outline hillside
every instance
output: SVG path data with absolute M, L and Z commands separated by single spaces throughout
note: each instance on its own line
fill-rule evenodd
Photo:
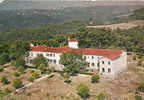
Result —
M 61 9 L 32 9 L 14 10 L 0 10 L 0 16 L 4 16 L 2 17 L 0 17 L 0 31 L 6 31 L 12 29 L 19 28 L 23 28 L 37 26 L 41 26 L 46 25 L 52 23 L 61 23 L 69 21 L 77 20 L 82 21 L 86 23 L 93 21 L 93 24 L 96 25 L 109 24 L 114 23 L 118 23 L 123 22 L 123 19 L 117 18 L 117 16 L 133 13 L 131 12 L 137 8 L 137 6 L 126 6 L 122 5 L 124 6 L 102 6 L 84 7 L 73 7 Z
M 135 10 L 131 16 L 130 17 L 134 20 L 144 20 L 144 8 L 139 9 Z
M 0 4 L 0 17 L 1 15 L 0 19 L 0 31 L 7 31 L 11 29 L 25 28 L 30 27 L 41 26 L 46 25 L 52 23 L 64 23 L 64 22 L 76 20 L 81 21 L 85 23 L 96 25 L 119 23 L 127 21 L 127 16 L 132 14 L 133 11 L 137 9 L 142 7 L 144 3 L 142 2 L 138 2 L 136 3 L 135 1 L 131 2 L 118 2 L 114 1 L 108 2 L 104 1 L 88 2 L 78 1 L 80 2 L 68 1 L 70 2 L 64 1 L 48 1 L 20 0 L 5 0 L 4 2 Z

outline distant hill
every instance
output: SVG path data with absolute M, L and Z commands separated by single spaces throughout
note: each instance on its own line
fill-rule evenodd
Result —
M 4 2 L 0 4 L 0 31 L 7 31 L 13 29 L 40 26 L 46 25 L 52 23 L 63 23 L 69 21 L 75 21 L 75 20 L 84 22 L 85 23 L 97 25 L 110 24 L 124 22 L 125 20 L 125 16 L 131 15 L 134 10 L 142 7 L 144 4 L 143 2 L 138 2 L 136 3 L 135 1 L 131 2 L 109 2 L 103 1 L 99 2 L 82 2 L 84 1 L 74 2 L 70 1 L 70 2 L 53 1 L 51 0 L 46 2 L 30 0 L 5 0 Z
M 135 10 L 131 16 L 130 17 L 135 20 L 144 20 L 144 8 L 139 9 Z

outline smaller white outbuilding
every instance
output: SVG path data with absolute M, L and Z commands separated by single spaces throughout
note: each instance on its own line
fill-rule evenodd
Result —
M 74 52 L 83 54 L 83 56 L 88 64 L 89 64 L 88 68 L 89 70 L 94 72 L 95 71 L 99 73 L 101 75 L 105 77 L 108 77 L 113 78 L 117 76 L 120 73 L 126 70 L 127 68 L 127 53 L 121 50 L 102 49 L 86 48 L 78 48 L 78 40 L 74 38 L 69 38 L 68 41 L 68 46 L 60 47 L 48 47 L 43 45 L 33 46 L 31 47 L 31 51 L 29 53 L 29 57 L 27 57 L 27 63 L 30 64 L 32 60 L 38 56 L 38 55 L 42 55 L 46 58 L 48 63 L 51 64 L 57 65 L 61 65 L 60 62 L 60 55 L 61 55 L 65 52 Z

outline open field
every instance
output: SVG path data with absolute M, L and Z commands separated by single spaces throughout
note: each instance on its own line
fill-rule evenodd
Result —
M 87 28 L 103 28 L 115 30 L 118 29 L 129 29 L 134 28 L 140 26 L 144 26 L 144 21 L 140 20 L 138 21 L 134 21 L 126 23 L 115 24 L 107 25 L 93 26 L 87 26 Z

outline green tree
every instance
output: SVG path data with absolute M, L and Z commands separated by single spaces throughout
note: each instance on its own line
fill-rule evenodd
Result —
M 17 79 L 13 81 L 13 87 L 17 89 L 23 87 L 24 86 L 21 80 Z
M 16 67 L 25 66 L 26 63 L 25 60 L 21 57 L 19 58 L 15 61 L 15 65 Z
M 72 75 L 74 75 L 80 72 L 85 70 L 87 66 L 87 64 L 84 59 L 83 60 L 82 54 L 71 52 L 66 52 L 68 53 L 63 53 L 61 56 L 60 63 L 64 65 L 65 66 L 64 71 Z
M 10 60 L 8 54 L 4 53 L 1 55 L 0 56 L 0 65 L 6 64 L 6 63 L 10 62 Z
M 47 66 L 44 64 L 40 64 L 38 67 L 39 71 L 40 69 L 42 73 L 46 72 L 46 70 Z
M 84 99 L 86 99 L 89 95 L 89 89 L 85 84 L 81 83 L 77 86 L 77 91 L 78 95 L 79 95 Z
M 143 92 L 144 92 L 144 83 L 141 83 L 137 89 L 138 91 Z
M 100 77 L 98 76 L 100 75 L 93 75 L 91 78 L 91 82 L 94 83 L 100 82 L 99 81 Z
M 1 78 L 1 82 L 5 85 L 5 84 L 9 84 L 10 82 L 7 78 L 6 76 L 2 76 Z
M 41 64 L 45 64 L 47 67 L 47 62 L 45 58 L 41 55 L 37 57 L 31 62 L 37 67 L 41 66 L 39 65 Z
M 142 100 L 142 97 L 140 96 L 135 96 L 135 100 Z

